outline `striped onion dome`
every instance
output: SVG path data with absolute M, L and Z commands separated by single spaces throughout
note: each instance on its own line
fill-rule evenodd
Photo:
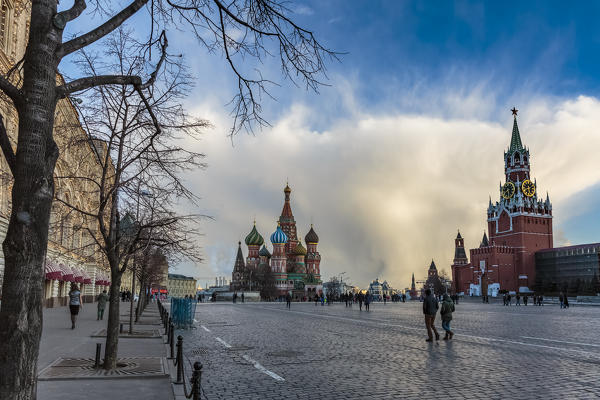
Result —
M 255 225 L 254 225 L 251 232 L 246 236 L 245 240 L 245 244 L 248 245 L 255 245 L 259 246 L 263 244 L 264 243 L 264 239 L 263 238 L 258 232 Z
M 308 243 L 318 243 L 319 241 L 318 235 L 317 235 L 313 229 L 312 223 L 311 226 L 310 230 L 306 236 L 305 237 L 305 242 Z
M 306 255 L 307 253 L 307 251 L 300 241 L 298 241 L 298 243 L 296 247 L 294 248 L 293 253 L 296 255 Z
M 259 256 L 261 256 L 265 257 L 270 258 L 271 256 L 270 252 L 268 250 L 265 245 L 263 245 L 259 252 Z
M 271 235 L 270 239 L 273 244 L 283 244 L 287 243 L 288 239 L 287 235 L 285 234 L 281 228 L 279 222 L 276 231 Z

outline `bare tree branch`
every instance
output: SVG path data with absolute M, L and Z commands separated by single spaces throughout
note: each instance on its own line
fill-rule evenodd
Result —
M 22 100 L 22 95 L 21 90 L 8 81 L 8 79 L 3 76 L 0 76 L 0 90 L 6 94 L 15 104 L 20 104 Z
M 122 25 L 124 21 L 125 21 L 133 15 L 146 4 L 149 0 L 135 0 L 132 3 L 106 22 L 91 31 L 73 39 L 61 45 L 56 52 L 58 59 L 62 59 L 63 57 L 87 46 L 102 38 Z
M 89 89 L 93 87 L 112 84 L 119 85 L 130 85 L 141 86 L 142 82 L 140 76 L 124 75 L 105 75 L 101 76 L 92 76 L 78 79 L 57 87 L 57 98 L 63 98 L 72 93 Z
M 16 166 L 16 157 L 11 144 L 7 133 L 2 115 L 0 113 L 0 147 L 4 155 L 12 174 L 14 175 Z
M 70 9 L 63 11 L 57 14 L 64 16 L 67 22 L 75 19 L 80 16 L 82 12 L 86 9 L 87 6 L 84 0 L 75 0 L 73 5 Z

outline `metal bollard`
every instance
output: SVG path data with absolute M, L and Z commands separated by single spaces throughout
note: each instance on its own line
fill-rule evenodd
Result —
M 101 348 L 101 343 L 97 343 L 96 346 L 96 351 L 94 368 L 98 369 L 100 366 Z
M 121 323 L 120 324 L 119 333 L 123 333 L 123 325 L 125 324 Z
M 193 400 L 200 400 L 201 386 L 202 364 L 199 362 L 195 362 L 193 367 L 194 369 L 192 377 L 190 380 L 192 389 Z
M 183 383 L 183 367 L 184 369 L 183 360 L 183 339 L 181 335 L 178 336 L 177 347 L 177 379 L 176 383 L 180 384 Z
M 168 339 L 170 346 L 170 358 L 174 358 L 174 325 L 172 324 L 171 323 L 170 327 Z

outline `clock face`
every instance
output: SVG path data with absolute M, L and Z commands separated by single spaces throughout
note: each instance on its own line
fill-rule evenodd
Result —
M 511 182 L 506 182 L 502 189 L 502 197 L 507 200 L 513 197 L 515 192 L 515 185 Z
M 524 180 L 521 187 L 523 193 L 528 197 L 533 197 L 535 194 L 536 189 L 534 183 L 529 180 Z

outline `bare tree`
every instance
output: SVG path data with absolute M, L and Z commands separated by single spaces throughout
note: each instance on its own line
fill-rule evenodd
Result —
M 259 62 L 266 57 L 277 56 L 284 76 L 316 91 L 325 70 L 323 59 L 337 55 L 321 45 L 311 32 L 299 26 L 290 18 L 284 2 L 269 0 L 234 0 L 224 4 L 219 0 L 134 0 L 108 18 L 103 2 L 95 2 L 96 18 L 102 18 L 98 26 L 83 34 L 64 40 L 64 31 L 70 22 L 77 19 L 86 8 L 85 0 L 74 0 L 71 7 L 58 12 L 56 0 L 31 1 L 28 43 L 24 56 L 0 80 L 0 89 L 11 101 L 18 115 L 18 125 L 16 147 L 12 145 L 0 120 L 0 146 L 14 179 L 10 221 L 3 246 L 5 261 L 3 296 L 0 313 L 0 397 L 9 400 L 35 399 L 36 395 L 36 369 L 42 326 L 43 267 L 46 252 L 51 205 L 55 188 L 53 175 L 59 150 L 52 135 L 57 101 L 84 90 L 105 85 L 126 85 L 137 92 L 140 101 L 149 108 L 153 94 L 149 88 L 161 68 L 166 48 L 166 37 L 163 32 L 173 26 L 186 26 L 194 32 L 198 40 L 210 52 L 220 51 L 238 80 L 238 93 L 232 101 L 234 120 L 232 133 L 253 123 L 266 123 L 261 117 L 260 99 L 270 81 L 257 72 L 246 74 L 241 65 L 253 59 Z M 149 34 L 140 55 L 144 68 L 84 76 L 64 83 L 57 79 L 58 67 L 65 57 L 99 42 L 138 13 L 145 13 Z M 113 225 L 101 227 L 101 235 L 110 239 L 110 250 L 121 252 L 121 239 L 117 234 L 120 219 L 115 216 Z M 102 207 L 107 207 L 110 199 L 117 200 L 117 193 L 105 193 Z M 162 52 L 148 51 L 162 42 Z M 112 259 L 110 265 L 116 265 L 118 260 Z
M 76 204 L 58 195 L 55 199 L 84 219 L 88 234 L 106 256 L 111 270 L 111 285 L 104 367 L 110 369 L 116 367 L 119 327 L 119 290 L 123 275 L 129 267 L 133 268 L 133 286 L 139 263 L 135 261 L 147 250 L 153 248 L 199 260 L 199 254 L 191 240 L 197 238 L 191 224 L 197 222 L 194 215 L 179 215 L 173 211 L 183 199 L 194 202 L 196 197 L 183 183 L 179 173 L 202 166 L 202 155 L 182 148 L 184 138 L 195 138 L 208 123 L 188 116 L 178 102 L 189 87 L 189 80 L 180 63 L 172 63 L 166 55 L 159 61 L 165 64 L 165 72 L 155 75 L 148 88 L 153 96 L 148 98 L 126 85 L 109 85 L 97 86 L 82 94 L 85 99 L 78 107 L 83 125 L 88 134 L 84 141 L 74 137 L 69 146 L 90 146 L 94 151 L 95 174 L 57 175 L 57 179 L 70 183 L 83 180 L 89 184 L 97 199 L 86 204 Z M 138 45 L 129 33 L 120 28 L 107 41 L 105 52 L 118 55 L 118 65 L 102 67 L 138 74 L 143 66 L 139 61 Z M 80 63 L 85 72 L 92 76 L 102 73 L 89 54 L 83 53 Z M 165 41 L 159 41 L 158 45 L 164 54 Z M 133 319 L 133 301 L 130 306 L 130 318 Z M 72 152 L 80 155 L 86 152 Z

